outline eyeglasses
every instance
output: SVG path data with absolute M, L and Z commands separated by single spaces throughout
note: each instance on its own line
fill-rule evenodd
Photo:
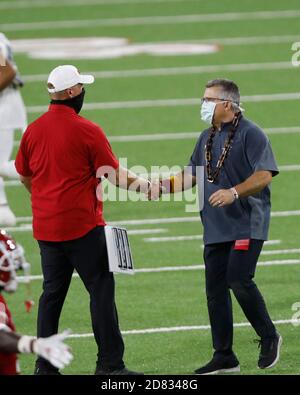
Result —
M 220 101 L 228 101 L 232 102 L 232 100 L 220 98 L 210 97 L 204 97 L 202 98 L 201 99 L 201 104 L 203 104 L 205 102 L 209 102 L 217 100 Z

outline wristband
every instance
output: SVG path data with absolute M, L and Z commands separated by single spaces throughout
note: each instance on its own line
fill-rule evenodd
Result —
M 170 193 L 168 194 L 174 193 L 174 188 L 175 178 L 176 177 L 172 176 L 168 179 L 164 179 L 160 181 L 161 194 L 162 193 Z
M 232 193 L 235 200 L 239 199 L 239 196 L 235 188 L 233 187 L 231 188 L 230 189 L 230 190 Z
M 22 353 L 33 353 L 34 351 L 34 343 L 36 342 L 36 338 L 31 336 L 25 336 L 27 335 L 23 336 L 19 339 L 17 347 L 19 352 Z
M 0 330 L 2 330 L 7 332 L 11 332 L 11 330 L 6 324 L 0 323 Z
M 170 179 L 170 193 L 174 193 L 175 187 L 174 189 L 175 180 L 175 176 L 171 176 Z

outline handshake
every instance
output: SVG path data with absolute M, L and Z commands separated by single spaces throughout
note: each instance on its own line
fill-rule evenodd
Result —
M 156 181 L 150 182 L 149 180 L 148 185 L 148 189 L 146 193 L 145 194 L 148 199 L 149 200 L 153 201 L 158 200 L 161 196 L 164 191 L 165 193 L 165 189 L 162 185 L 162 182 L 160 181 Z
M 157 180 L 153 181 L 147 180 L 147 185 L 144 189 L 141 185 L 141 189 L 140 191 L 144 193 L 149 201 L 154 201 L 159 199 L 163 193 L 171 193 L 171 184 L 170 179 L 166 180 Z
M 148 200 L 158 200 L 162 194 L 171 194 L 184 191 L 184 190 L 192 188 L 196 183 L 196 177 L 191 173 L 190 169 L 186 169 L 173 175 L 168 178 L 160 180 L 151 180 L 141 177 L 120 165 L 117 170 L 116 174 L 112 173 L 107 176 L 108 180 L 117 186 L 131 191 L 145 194 Z

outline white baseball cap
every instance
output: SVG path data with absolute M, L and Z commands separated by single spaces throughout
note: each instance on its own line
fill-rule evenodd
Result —
M 94 81 L 94 75 L 84 75 L 80 74 L 78 70 L 75 66 L 71 65 L 62 65 L 53 69 L 49 75 L 47 83 L 50 84 L 55 88 L 48 88 L 48 93 L 53 93 L 62 91 L 76 85 L 80 83 L 85 84 L 92 84 Z

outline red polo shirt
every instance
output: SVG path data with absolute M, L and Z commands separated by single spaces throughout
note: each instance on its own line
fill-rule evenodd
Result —
M 118 168 L 119 164 L 104 133 L 99 126 L 80 116 L 71 108 L 64 105 L 49 105 L 49 111 L 29 125 L 23 136 L 15 163 L 18 173 L 25 177 L 32 176 L 32 189 L 31 194 L 33 217 L 33 233 L 36 240 L 53 241 L 63 241 L 75 239 L 84 235 L 97 225 L 105 225 L 103 214 L 103 204 L 97 199 L 96 190 L 99 185 L 96 176 L 97 169 L 102 166 L 108 166 L 114 169 Z

